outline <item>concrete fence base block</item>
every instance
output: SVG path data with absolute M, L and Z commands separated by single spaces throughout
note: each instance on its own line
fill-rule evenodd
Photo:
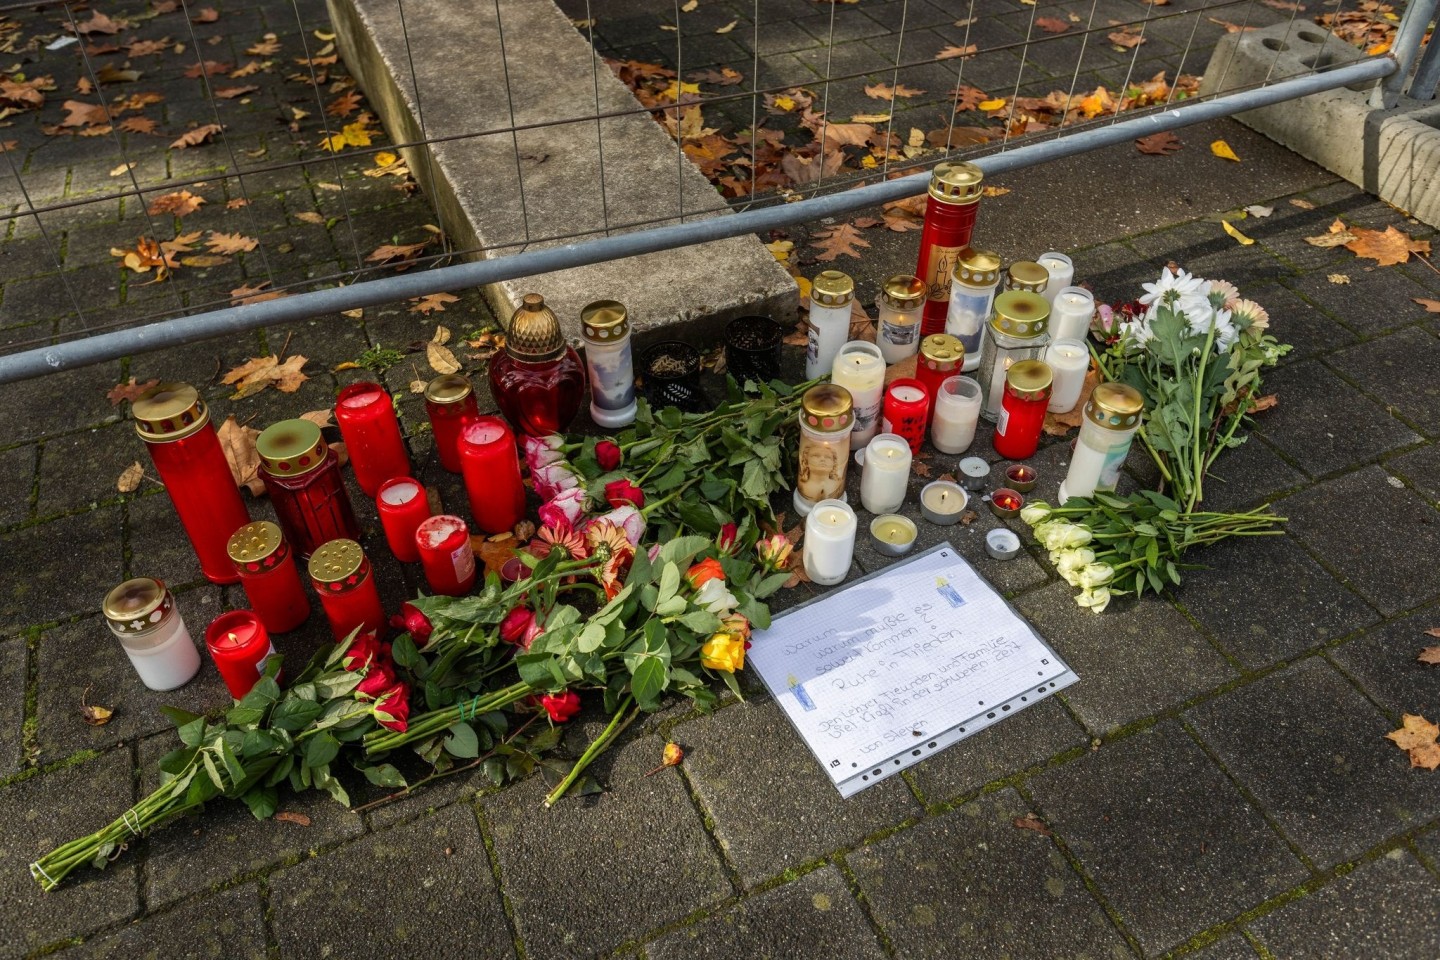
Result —
M 701 211 L 700 216 L 729 215 L 724 201 L 653 118 L 643 114 L 597 120 L 594 113 L 636 109 L 638 103 L 551 0 L 499 0 L 499 21 L 494 3 L 418 3 L 401 5 L 392 0 L 327 0 L 340 51 L 393 139 L 403 141 L 464 135 L 534 123 L 559 123 L 518 132 L 461 138 L 400 151 L 436 207 L 445 232 L 458 247 L 480 250 L 476 257 L 502 256 L 525 249 L 585 241 L 543 240 L 617 224 L 677 216 L 680 209 Z M 598 298 L 625 302 L 637 333 L 704 318 L 718 321 L 755 312 L 789 320 L 799 300 L 796 284 L 756 237 L 740 237 L 496 284 L 485 291 L 498 316 L 508 319 L 525 292 L 541 292 L 573 336 L 577 335 L 580 307 Z
M 1440 178 L 1432 175 L 1440 158 L 1440 105 L 1403 98 L 1395 108 L 1386 110 L 1370 107 L 1369 84 L 1363 89 L 1343 88 L 1236 115 L 1239 121 L 1432 226 L 1440 227 Z M 1209 62 L 1200 90 L 1202 96 L 1279 79 L 1362 58 L 1362 52 L 1309 22 L 1296 22 L 1223 36 Z

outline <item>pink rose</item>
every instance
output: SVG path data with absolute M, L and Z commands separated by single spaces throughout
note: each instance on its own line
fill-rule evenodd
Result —
M 548 501 L 554 499 L 556 495 L 579 486 L 581 482 L 565 463 L 556 462 L 532 470 L 532 482 L 535 490 L 542 500 Z
M 608 472 L 615 470 L 622 461 L 622 453 L 620 447 L 611 440 L 603 440 L 596 444 L 595 452 L 596 458 L 602 470 Z
M 585 514 L 586 492 L 578 486 L 561 492 L 547 503 L 541 506 L 538 512 L 543 526 L 558 527 L 563 523 L 576 528 Z
M 624 504 L 594 519 L 598 520 L 608 520 L 623 531 L 628 541 L 634 546 L 638 544 L 644 533 L 646 526 L 644 515 L 634 506 L 628 504 Z
M 522 437 L 524 449 L 525 462 L 532 473 L 542 467 L 555 463 L 564 459 L 562 450 L 563 440 L 559 435 L 553 435 L 542 437 L 532 437 L 527 435 Z
M 606 484 L 604 489 L 607 502 L 613 508 L 617 508 L 625 504 L 629 504 L 636 507 L 643 507 L 645 502 L 645 496 L 641 488 L 627 479 L 620 479 Z

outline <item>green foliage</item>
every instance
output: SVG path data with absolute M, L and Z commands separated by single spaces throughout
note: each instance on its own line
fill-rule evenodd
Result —
M 392 367 L 396 366 L 404 361 L 405 355 L 402 351 L 385 348 L 377 345 L 366 350 L 354 361 L 358 366 L 368 369 L 378 374 L 382 374 Z

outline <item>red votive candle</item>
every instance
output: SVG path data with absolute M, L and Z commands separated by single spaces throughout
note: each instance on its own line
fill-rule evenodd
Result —
M 259 435 L 255 445 L 261 460 L 258 472 L 266 488 L 285 538 L 303 558 L 309 557 L 324 543 L 337 538 L 355 539 L 361 534 L 341 474 L 336 453 L 325 443 L 319 426 L 311 421 L 296 419 L 273 424 Z
M 462 427 L 478 418 L 478 405 L 471 385 L 466 377 L 458 374 L 447 374 L 431 380 L 425 388 L 425 405 L 432 428 L 435 449 L 443 469 L 456 474 L 462 472 L 457 444 Z
M 386 621 L 370 565 L 359 544 L 353 540 L 339 539 L 330 541 L 319 548 L 309 560 L 309 574 L 337 642 L 343 640 L 358 627 L 363 632 L 372 632 L 379 636 L 383 634 Z
M 1033 489 L 1038 479 L 1038 472 L 1033 468 L 1017 464 L 1006 468 L 1005 475 L 1008 487 L 1021 493 L 1026 493 Z
M 530 568 L 517 555 L 505 561 L 499 572 L 500 579 L 506 587 L 530 576 Z
M 226 584 L 239 579 L 225 549 L 233 532 L 250 521 L 249 515 L 209 417 L 208 407 L 192 385 L 172 382 L 158 384 L 138 397 L 132 406 L 137 432 L 146 445 L 177 514 L 197 556 L 204 576 L 213 583 Z
M 255 521 L 242 527 L 229 539 L 228 552 L 252 608 L 268 632 L 283 633 L 302 625 L 309 616 L 310 608 L 291 550 L 278 525 L 269 521 Z
M 410 463 L 390 396 L 379 383 L 357 382 L 344 387 L 338 395 L 336 405 L 336 420 L 347 448 L 357 481 L 367 495 L 374 497 L 382 482 L 393 477 L 410 475 Z
M 924 385 L 918 379 L 902 378 L 891 382 L 886 389 L 883 404 L 883 432 L 897 434 L 907 441 L 913 454 L 918 454 L 924 439 L 930 403 L 930 398 Z
M 921 336 L 944 332 L 948 311 L 953 270 L 957 261 L 969 245 L 976 219 L 983 172 L 973 164 L 957 161 L 939 163 L 934 169 L 929 186 L 916 275 L 925 283 L 927 297 L 921 322 Z
M 525 498 L 514 434 L 504 421 L 492 416 L 482 416 L 462 429 L 458 445 L 462 464 L 462 473 L 475 524 L 485 534 L 494 534 L 511 530 L 524 515 Z
M 449 515 L 439 515 L 427 518 L 413 534 L 427 582 L 432 592 L 439 595 L 458 596 L 468 592 L 474 585 L 476 577 L 475 557 L 471 547 L 468 527 L 462 518 Z
M 385 481 L 380 487 L 376 499 L 377 509 L 389 546 L 396 558 L 404 562 L 414 562 L 421 559 L 416 547 L 415 530 L 432 515 L 424 487 L 411 477 L 396 477 Z
M 234 610 L 218 616 L 206 629 L 206 645 L 215 664 L 232 697 L 238 701 L 249 693 L 264 671 L 266 659 L 275 652 L 266 628 L 253 610 Z
M 1048 364 L 1038 360 L 1025 360 L 1013 364 L 1006 373 L 1005 388 L 997 420 L 993 444 L 997 453 L 1010 460 L 1026 459 L 1036 453 L 1051 393 L 1052 371 Z

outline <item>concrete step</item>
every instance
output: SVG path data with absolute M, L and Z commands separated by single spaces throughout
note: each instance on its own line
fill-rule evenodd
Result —
M 595 113 L 635 109 L 639 104 L 551 0 L 498 0 L 499 22 L 495 3 L 412 3 L 401 5 L 392 0 L 327 0 L 341 53 L 396 142 L 508 128 L 513 124 L 559 123 L 530 130 L 458 139 L 400 151 L 436 207 L 444 229 L 457 246 L 492 251 L 475 256 L 497 256 L 574 241 L 542 239 L 631 222 L 675 217 L 682 209 L 703 216 L 728 215 L 728 208 L 708 180 L 677 150 L 674 140 L 647 114 L 595 120 Z M 595 299 L 617 299 L 627 305 L 637 332 L 703 319 L 714 321 L 755 313 L 792 318 L 798 297 L 796 285 L 756 237 L 741 237 L 491 285 L 485 293 L 499 316 L 508 319 L 525 292 L 541 292 L 573 336 L 578 334 L 579 308 Z

